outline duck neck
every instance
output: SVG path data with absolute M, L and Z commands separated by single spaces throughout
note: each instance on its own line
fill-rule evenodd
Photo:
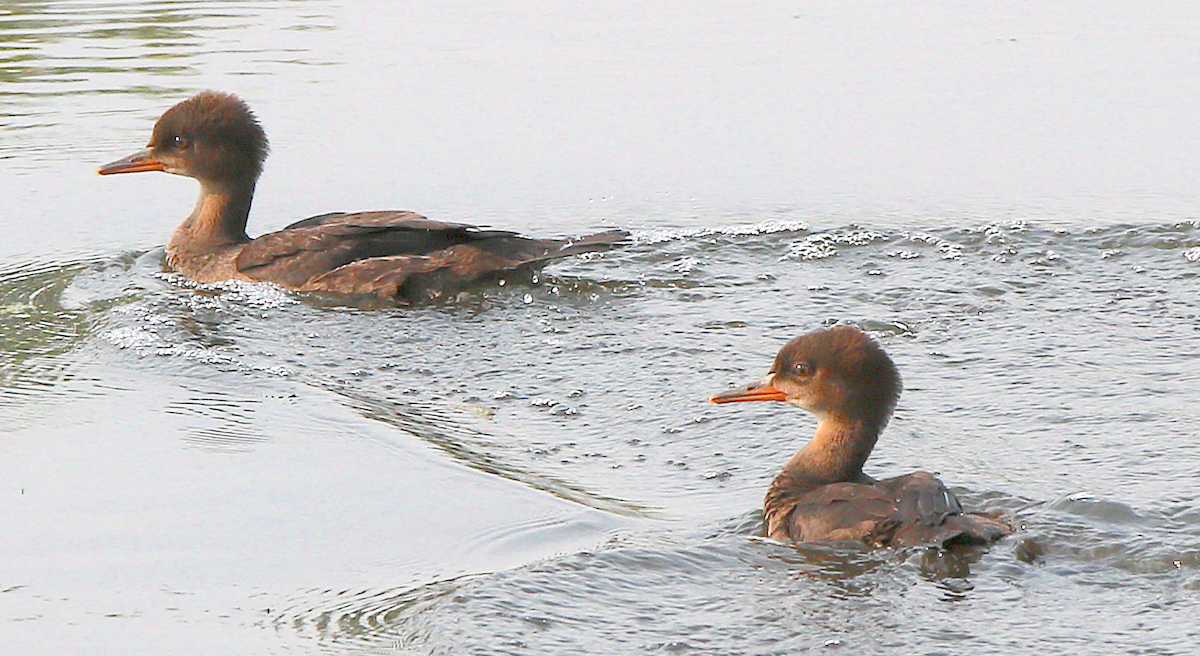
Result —
M 791 532 L 792 512 L 804 493 L 824 485 L 842 482 L 869 484 L 876 482 L 863 473 L 862 469 L 874 446 L 886 420 L 880 421 L 853 419 L 825 415 L 820 420 L 813 438 L 788 461 L 773 481 L 764 500 L 764 527 L 768 536 L 778 539 L 791 539 L 795 537 Z
M 232 245 L 249 242 L 246 227 L 255 187 L 255 179 L 216 182 L 212 181 L 201 181 L 201 190 L 193 212 L 174 232 L 168 245 L 168 251 L 208 252 Z
M 781 486 L 804 489 L 837 482 L 873 482 L 861 471 L 876 443 L 884 423 L 876 420 L 830 416 L 821 418 L 813 438 L 785 464 L 771 488 Z

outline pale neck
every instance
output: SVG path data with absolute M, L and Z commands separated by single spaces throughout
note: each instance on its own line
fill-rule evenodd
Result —
M 246 227 L 256 182 L 251 179 L 219 182 L 201 181 L 201 190 L 193 212 L 175 231 L 170 242 L 170 247 L 190 250 L 206 250 L 223 246 L 249 242 Z
M 821 418 L 813 438 L 787 462 L 780 473 L 780 477 L 799 482 L 811 482 L 815 485 L 849 481 L 862 482 L 869 479 L 862 472 L 863 466 L 869 457 L 883 427 L 879 422 L 831 416 Z

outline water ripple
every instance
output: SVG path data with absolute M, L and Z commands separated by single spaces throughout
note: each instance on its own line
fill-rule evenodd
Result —
M 1200 527 L 1194 509 L 1195 448 L 1181 437 L 1195 432 L 1196 336 L 1195 271 L 1186 254 L 1200 246 L 1200 232 L 1189 222 L 1076 230 L 1019 221 L 911 230 L 851 225 L 825 230 L 761 223 L 655 236 L 602 256 L 557 264 L 536 277 L 481 288 L 447 303 L 370 310 L 328 303 L 263 285 L 198 285 L 159 273 L 156 256 L 85 268 L 57 293 L 37 273 L 13 276 L 14 318 L 45 297 L 92 318 L 90 336 L 133 364 L 179 376 L 232 371 L 250 381 L 277 375 L 327 396 L 384 427 L 374 439 L 414 435 L 457 463 L 607 514 L 653 520 L 593 548 L 462 579 L 411 562 L 387 561 L 375 573 L 396 571 L 408 586 L 304 590 L 268 613 L 275 625 L 312 638 L 328 652 L 365 653 L 396 647 L 429 653 L 634 653 L 699 650 L 755 654 L 783 648 L 804 652 L 839 646 L 875 653 L 933 651 L 953 642 L 965 651 L 1004 652 L 1014 634 L 1028 637 L 1030 610 L 1056 621 L 1057 640 L 1073 644 L 1091 637 L 1120 652 L 1133 644 L 1118 630 L 1086 633 L 1082 625 L 1104 626 L 1116 605 L 1159 616 L 1152 646 L 1168 652 L 1183 639 L 1200 581 Z M 1016 537 L 972 558 L 777 544 L 757 537 L 757 511 L 767 481 L 812 429 L 808 417 L 766 403 L 734 413 L 703 403 L 709 392 L 762 373 L 780 343 L 802 331 L 847 320 L 873 331 L 905 371 L 906 392 L 869 468 L 882 475 L 926 467 L 967 488 L 961 496 L 974 508 L 1009 511 L 1022 529 Z M 193 420 L 184 441 L 203 450 L 254 449 L 254 394 L 193 394 L 167 409 Z M 568 527 L 538 520 L 497 527 L 460 547 L 488 561 L 491 548 L 513 553 Z M 54 320 L 44 333 L 71 345 L 69 325 Z M 982 604 L 993 610 L 978 617 L 960 611 Z
M 30 401 L 49 401 L 61 394 L 86 393 L 73 384 L 79 375 L 71 360 L 71 355 L 84 344 L 95 329 L 95 315 L 90 308 L 76 306 L 70 299 L 70 287 L 77 278 L 90 271 L 104 268 L 107 263 L 101 258 L 88 258 L 67 262 L 35 261 L 11 264 L 0 272 L 0 410 L 9 420 L 9 428 L 37 420 L 38 413 L 31 411 Z

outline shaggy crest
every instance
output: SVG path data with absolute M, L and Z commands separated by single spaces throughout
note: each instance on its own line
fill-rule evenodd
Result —
M 876 419 L 885 423 L 897 403 L 903 387 L 900 373 L 891 359 L 878 343 L 858 328 L 850 325 L 841 325 L 825 330 L 820 330 L 792 339 L 779 352 L 771 371 L 782 381 L 799 379 L 798 366 L 811 373 L 823 370 L 827 377 L 845 383 L 839 386 L 846 394 L 844 402 L 861 410 L 870 409 L 882 415 Z
M 242 171 L 252 173 L 256 179 L 261 173 L 263 164 L 269 153 L 269 143 L 266 135 L 253 112 L 245 102 L 233 94 L 215 91 L 204 91 L 170 108 L 155 125 L 150 146 L 156 148 L 169 148 L 174 140 L 181 139 L 186 143 L 201 143 L 213 148 L 235 152 L 239 156 L 226 160 L 231 164 L 247 167 Z

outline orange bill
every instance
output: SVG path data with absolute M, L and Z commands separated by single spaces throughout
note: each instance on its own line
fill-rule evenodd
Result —
M 723 403 L 749 401 L 782 401 L 786 400 L 786 395 L 773 386 L 774 374 L 770 374 L 764 378 L 742 387 L 713 395 L 709 398 L 709 403 Z
M 106 164 L 97 169 L 100 175 L 150 171 L 165 171 L 165 164 L 153 157 L 151 148 L 147 148 L 124 158 Z

